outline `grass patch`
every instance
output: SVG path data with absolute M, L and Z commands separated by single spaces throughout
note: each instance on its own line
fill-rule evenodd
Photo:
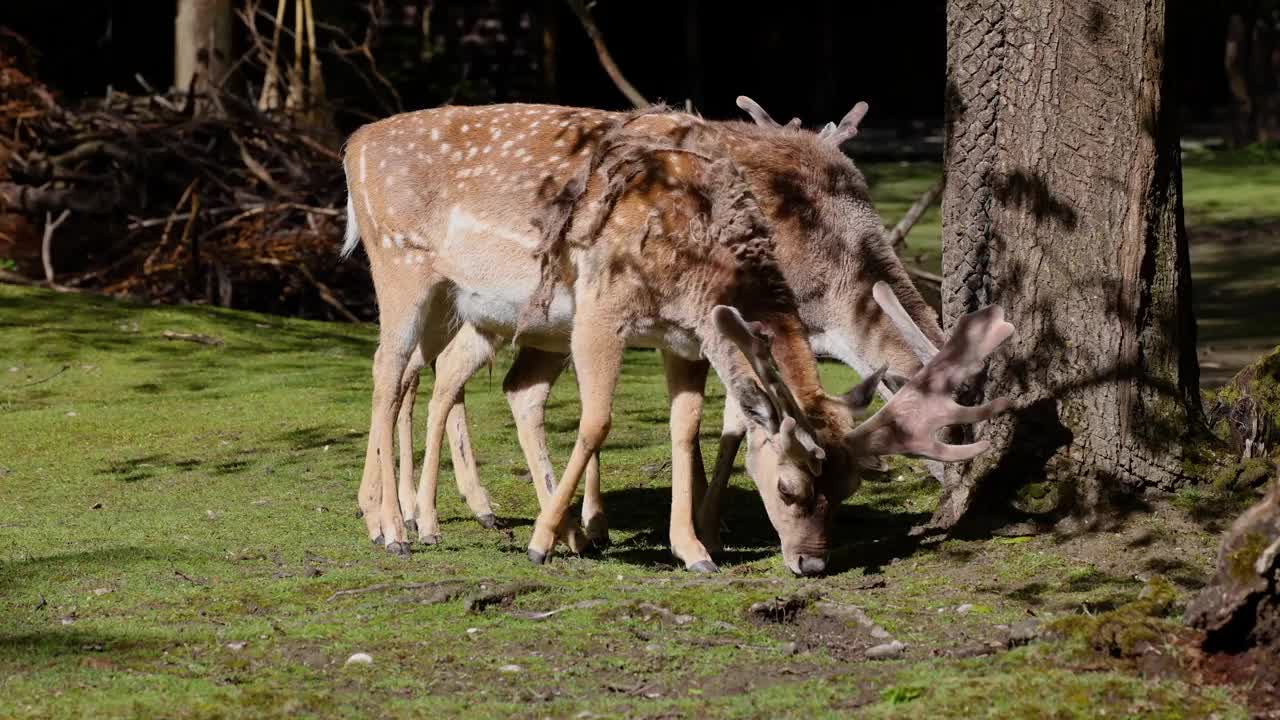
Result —
M 506 531 L 482 530 L 453 492 L 441 493 L 442 545 L 400 559 L 372 550 L 353 514 L 368 417 L 373 328 L 299 321 L 199 307 L 155 308 L 0 285 L 0 700 L 0 717 L 234 717 L 466 715 L 470 717 L 685 716 L 763 717 L 842 714 L 854 708 L 874 717 L 1073 716 L 1088 713 L 1239 717 L 1240 707 L 1228 693 L 1175 680 L 1147 683 L 1124 668 L 1077 672 L 1058 643 L 970 659 L 948 659 L 954 648 L 993 640 L 1030 611 L 1047 616 L 1132 600 L 1141 589 L 1132 568 L 1181 557 L 1170 573 L 1186 593 L 1211 566 L 1214 538 L 1193 524 L 1139 541 L 1171 520 L 1135 517 L 1124 530 L 1090 537 L 919 542 L 906 532 L 930 514 L 937 489 L 916 464 L 900 460 L 846 503 L 837 521 L 834 576 L 802 582 L 787 575 L 752 484 L 739 472 L 727 497 L 724 573 L 707 579 L 682 572 L 666 548 L 670 456 L 664 384 L 654 353 L 628 354 L 611 441 L 602 459 L 613 546 L 594 559 L 558 556 L 548 567 L 533 567 L 524 556 L 536 504 L 499 387 L 509 356 L 470 383 L 468 399 L 480 469 Z M 863 650 L 880 642 L 855 623 L 832 622 L 807 611 L 791 624 L 757 623 L 746 610 L 755 602 L 810 589 L 832 603 L 855 604 L 908 648 L 901 658 L 883 663 L 864 660 Z M 547 422 L 554 456 L 562 462 L 572 444 L 578 407 L 571 381 L 554 393 Z M 503 604 L 469 613 L 464 600 L 484 587 L 522 581 L 540 586 Z M 711 463 L 723 392 L 712 381 L 703 446 Z M 225 340 L 217 348 L 163 339 L 165 330 L 208 334 Z M 823 366 L 824 381 L 842 390 L 855 378 L 844 368 Z M 368 653 L 373 663 L 344 665 L 352 653 Z

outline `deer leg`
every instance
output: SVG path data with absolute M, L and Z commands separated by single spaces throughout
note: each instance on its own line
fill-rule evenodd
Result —
M 708 365 L 703 361 L 689 361 L 664 351 L 663 357 L 670 400 L 670 421 L 672 441 L 672 497 L 670 527 L 670 539 L 672 552 L 685 563 L 687 569 L 697 572 L 715 572 L 719 570 L 698 538 L 694 528 L 694 514 L 696 478 L 702 470 L 697 440 L 701 416 Z M 701 484 L 705 488 L 705 474 Z
M 420 541 L 426 544 L 437 544 L 440 538 L 436 501 L 441 448 L 448 421 L 461 397 L 462 388 L 474 372 L 492 357 L 494 346 L 491 340 L 481 335 L 471 325 L 464 325 L 436 359 L 432 395 L 429 403 L 423 465 L 416 500 L 419 516 L 418 529 Z M 486 495 L 483 502 L 487 508 L 488 500 Z
M 413 413 L 420 381 L 420 372 L 425 364 L 424 354 L 420 344 L 415 350 L 401 380 L 401 406 L 397 421 L 397 448 L 399 455 L 398 496 L 401 512 L 405 519 L 405 526 L 410 531 L 417 532 L 416 519 L 417 515 L 413 484 Z
M 612 404 L 625 347 L 625 339 L 616 332 L 617 323 L 607 317 L 590 317 L 588 309 L 579 307 L 571 339 L 571 347 L 577 375 L 582 409 L 577 440 L 560 482 L 538 516 L 528 551 L 531 560 L 539 565 L 549 556 L 565 520 L 579 482 L 590 460 L 606 439 L 610 428 Z
M 459 389 L 455 405 L 450 409 L 446 424 L 453 469 L 458 492 L 480 524 L 487 529 L 496 528 L 497 522 L 488 493 L 480 482 L 474 450 L 470 436 L 465 406 L 465 385 Z M 492 357 L 492 345 L 489 356 L 472 371 L 472 375 Z
M 372 478 L 367 456 L 365 478 L 362 482 L 361 505 L 376 508 L 375 512 L 366 512 L 365 519 L 371 539 L 386 546 L 389 552 L 400 555 L 408 554 L 407 536 L 399 504 L 393 452 L 393 439 L 401 401 L 401 382 L 418 337 L 418 312 L 402 315 L 389 305 L 383 307 L 380 329 L 380 342 L 374 358 L 370 453 L 374 462 Z
M 556 488 L 554 469 L 547 449 L 544 423 L 546 403 L 553 385 L 565 367 L 567 358 L 562 354 L 525 347 L 520 348 L 504 380 L 503 387 L 517 427 L 518 438 L 528 466 L 540 509 L 546 508 Z M 592 543 L 576 523 L 569 523 L 563 535 L 574 553 L 584 552 Z
M 582 514 L 582 524 L 585 529 L 587 539 L 594 545 L 603 547 L 610 544 L 607 518 L 604 511 L 600 482 L 600 466 L 599 451 L 592 456 L 586 470 Z
M 738 451 L 747 430 L 745 419 L 732 395 L 726 395 L 723 423 L 714 473 L 698 510 L 698 536 L 709 552 L 716 553 L 722 551 L 720 510 L 723 492 L 731 475 Z

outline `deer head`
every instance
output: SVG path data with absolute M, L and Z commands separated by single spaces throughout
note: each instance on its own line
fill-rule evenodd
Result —
M 863 469 L 879 465 L 881 456 L 897 454 L 949 462 L 969 460 L 988 449 L 985 441 L 962 445 L 945 444 L 936 436 L 943 427 L 981 422 L 1007 410 L 1009 401 L 1001 399 L 971 408 L 957 404 L 952 396 L 962 383 L 981 368 L 985 358 L 1013 333 L 1013 326 L 1005 321 L 1002 309 L 993 305 L 963 316 L 942 348 L 933 353 L 931 344 L 885 283 L 877 283 L 872 293 L 883 311 L 928 357 L 924 364 L 877 413 L 859 423 L 886 368 L 880 369 L 840 396 L 824 395 L 806 417 L 795 417 L 790 394 L 778 391 L 779 421 L 754 425 L 749 433 L 747 467 L 763 498 L 769 516 L 781 539 L 785 564 L 796 575 L 816 575 L 825 570 L 829 531 L 835 510 L 859 486 Z M 768 353 L 769 334 L 727 308 L 717 308 L 717 325 L 752 361 L 763 387 L 774 386 L 776 372 Z

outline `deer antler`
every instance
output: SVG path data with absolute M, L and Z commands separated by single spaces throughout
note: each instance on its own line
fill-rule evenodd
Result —
M 779 128 L 784 127 L 775 121 L 760 105 L 745 95 L 737 97 L 736 102 L 738 107 L 748 113 L 759 126 L 770 128 Z M 794 117 L 785 125 L 786 129 L 797 129 L 801 123 L 800 118 Z
M 780 452 L 801 458 L 813 473 L 818 474 L 826 453 L 817 443 L 807 418 L 782 378 L 771 353 L 772 338 L 763 325 L 757 322 L 748 323 L 736 309 L 729 306 L 719 305 L 713 311 L 713 319 L 718 330 L 741 350 L 754 370 L 766 395 L 774 407 L 775 415 L 782 420 L 778 428 L 769 428 L 772 433 L 779 434 Z
M 842 119 L 838 125 L 828 123 L 818 134 L 820 139 L 829 142 L 837 147 L 858 134 L 858 126 L 870 108 L 866 102 L 858 102 Z
M 886 283 L 878 281 L 873 288 L 873 296 L 882 309 L 890 318 L 900 330 L 911 349 L 921 363 L 925 363 L 938 354 L 938 350 L 918 326 L 905 309 Z
M 965 315 L 958 320 L 948 341 L 884 407 L 846 436 L 845 440 L 855 456 L 899 454 L 923 457 L 948 462 L 968 460 L 984 452 L 990 447 L 987 441 L 958 445 L 943 443 L 935 436 L 942 427 L 982 421 L 1007 410 L 1010 402 L 1003 398 L 973 407 L 959 405 L 951 397 L 965 379 L 978 371 L 987 356 L 1014 333 L 1013 325 L 1005 321 L 1002 308 L 993 305 Z M 882 282 L 876 284 L 873 294 L 882 307 L 908 337 L 919 330 L 906 314 L 895 311 L 896 300 L 888 286 Z

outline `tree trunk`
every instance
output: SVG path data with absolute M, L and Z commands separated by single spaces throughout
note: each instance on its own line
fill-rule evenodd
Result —
M 1187 244 L 1183 220 L 1178 135 L 1167 44 L 1172 39 L 1164 0 L 1116 0 L 1081 4 L 1072 0 L 948 0 L 947 126 L 943 248 L 945 324 L 988 303 L 1001 303 L 1019 333 L 971 390 L 976 399 L 1006 396 L 1016 401 L 1016 410 L 982 429 L 994 449 L 974 462 L 950 468 L 935 523 L 950 528 L 972 504 L 1007 519 L 1061 520 L 1068 516 L 1090 518 L 1119 490 L 1171 489 L 1193 480 L 1184 466 L 1186 441 L 1202 426 Z
M 232 44 L 233 6 L 232 0 L 178 0 L 175 27 L 174 85 L 181 90 L 193 90 L 200 95 L 196 106 L 198 111 L 206 111 L 213 105 L 216 93 L 221 91 L 232 62 Z

